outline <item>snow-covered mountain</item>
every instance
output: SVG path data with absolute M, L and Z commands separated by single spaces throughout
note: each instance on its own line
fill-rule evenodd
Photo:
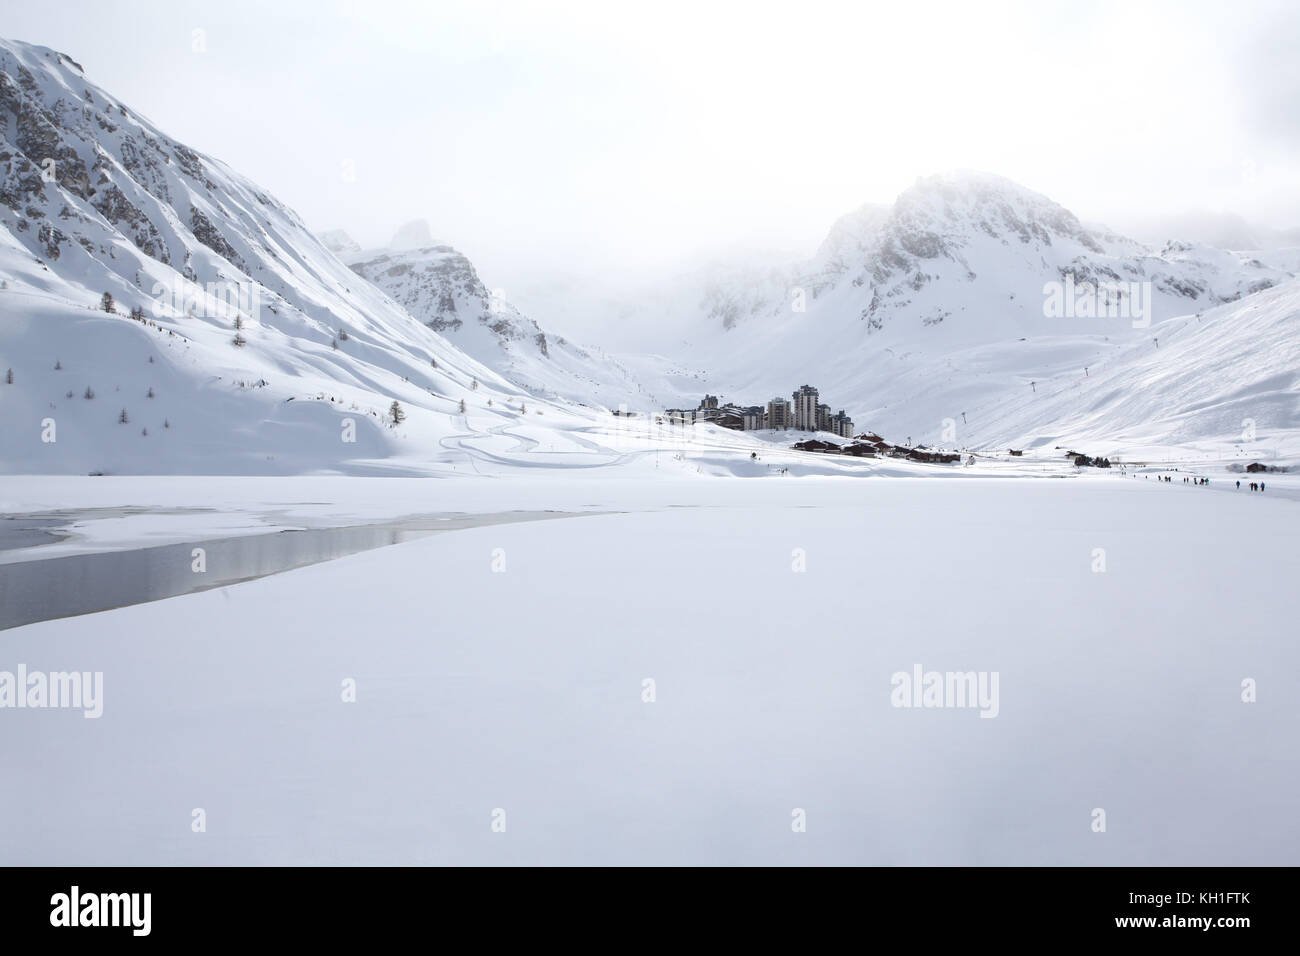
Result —
M 592 443 L 588 435 L 611 419 L 592 403 L 646 410 L 693 402 L 706 390 L 749 405 L 813 383 L 827 402 L 889 438 L 978 447 L 1091 440 L 1090 452 L 1123 447 L 1231 447 L 1246 423 L 1280 455 L 1300 455 L 1296 251 L 1234 252 L 1181 241 L 1153 248 L 1081 221 L 1053 201 L 996 176 L 965 174 L 923 179 L 890 206 L 867 206 L 839 220 L 811 260 L 793 265 L 707 271 L 611 313 L 663 329 L 661 354 L 614 359 L 553 335 L 482 281 L 470 261 L 418 222 L 403 227 L 392 248 L 365 252 L 341 232 L 314 236 L 293 211 L 222 163 L 185 147 L 91 82 L 72 59 L 43 47 L 0 40 L 0 422 L 5 437 L 0 472 L 421 472 L 506 461 L 525 448 L 541 463 L 589 466 L 627 456 Z M 1046 305 L 1045 283 L 1151 283 L 1150 320 L 1054 316 Z M 406 411 L 401 424 L 387 418 L 394 400 Z
M 1084 227 L 1072 213 L 1044 196 L 992 174 L 957 173 L 923 179 L 901 195 L 892 207 L 868 205 L 838 220 L 812 260 L 769 274 L 764 287 L 750 276 L 708 289 L 708 314 L 727 329 L 762 318 L 786 319 L 795 312 L 793 297 L 802 292 L 808 312 L 827 299 L 841 315 L 850 305 L 868 336 L 896 325 L 905 334 L 946 324 L 941 334 L 964 341 L 986 341 L 1000 333 L 1043 331 L 1043 282 L 1071 276 L 1075 282 L 1152 282 L 1157 298 L 1156 318 L 1166 318 L 1237 299 L 1280 282 L 1286 275 L 1248 255 L 1184 242 L 1171 242 L 1158 251 L 1114 233 Z
M 612 408 L 626 403 L 632 409 L 658 406 L 659 398 L 640 384 L 634 375 L 615 359 L 595 349 L 586 349 L 546 330 L 515 307 L 501 289 L 487 287 L 468 258 L 451 246 L 434 240 L 427 224 L 418 220 L 402 226 L 386 249 L 360 251 L 344 233 L 331 233 L 334 249 L 359 275 L 384 291 L 415 317 L 468 354 L 535 395 L 596 402 Z
M 53 50 L 15 41 L 0 41 L 0 418 L 5 438 L 0 471 L 293 472 L 316 469 L 403 470 L 402 456 L 417 457 L 420 465 L 466 458 L 443 444 L 449 436 L 491 432 L 521 418 L 522 401 L 533 396 L 460 350 L 346 267 L 292 210 L 228 167 L 181 144 L 90 81 L 75 60 Z M 407 410 L 400 427 L 384 420 L 394 400 Z
M 1269 300 L 1278 320 L 1258 326 L 1256 338 L 1238 344 L 1258 358 L 1221 366 L 1211 348 L 1169 353 L 1155 345 L 1171 322 L 1219 308 L 1216 317 L 1237 314 L 1231 307 L 1277 286 L 1295 287 L 1287 255 L 1234 252 L 1186 242 L 1169 242 L 1157 250 L 1102 228 L 1086 228 L 1076 216 L 1048 198 L 995 175 L 962 172 L 920 180 L 891 206 L 868 205 L 838 220 L 812 259 L 784 267 L 734 271 L 682 292 L 679 307 L 694 315 L 697 332 L 676 354 L 710 370 L 705 384 L 728 400 L 758 403 L 807 382 L 819 386 L 825 402 L 847 409 L 856 422 L 891 435 L 935 442 L 957 422 L 957 443 L 982 439 L 992 443 L 1060 432 L 1071 409 L 1038 401 L 1041 391 L 1091 376 L 1092 369 L 1131 349 L 1152 351 L 1149 380 L 1128 385 L 1148 389 L 1147 401 L 1176 417 L 1181 396 L 1159 392 L 1182 373 L 1200 375 L 1208 392 L 1271 393 L 1278 373 L 1270 357 L 1289 352 L 1295 297 L 1284 293 Z M 1052 312 L 1047 284 L 1065 293 L 1091 285 L 1131 297 L 1114 318 Z M 1162 436 L 1169 441 L 1230 436 L 1240 430 L 1239 422 L 1222 432 L 1222 420 L 1207 414 Z M 1039 410 L 994 427 L 975 430 L 975 410 L 1020 402 Z M 1280 428 L 1300 424 L 1294 402 L 1284 411 L 1265 401 Z M 1210 324 L 1225 335 L 1235 328 L 1228 319 Z M 1105 434 L 1107 421 L 1093 417 L 1094 434 Z M 1200 362 L 1195 368 L 1163 369 L 1174 362 Z M 1117 429 L 1132 422 L 1121 415 L 1109 423 Z

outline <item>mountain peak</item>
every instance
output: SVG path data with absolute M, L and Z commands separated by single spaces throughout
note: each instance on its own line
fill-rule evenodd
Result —
M 439 245 L 433 238 L 427 219 L 415 219 L 404 224 L 397 230 L 389 244 L 389 248 L 397 250 L 405 250 L 426 248 Z
M 319 232 L 318 237 L 326 248 L 337 255 L 346 256 L 361 252 L 361 247 L 346 231 L 338 229 Z
M 895 206 L 896 216 L 912 220 L 953 223 L 966 220 L 988 235 L 1014 235 L 1027 242 L 1033 240 L 1049 244 L 1054 239 L 1071 239 L 1093 253 L 1101 253 L 1101 246 L 1072 212 L 1044 195 L 999 175 L 977 171 L 959 170 L 920 179 L 900 196 Z

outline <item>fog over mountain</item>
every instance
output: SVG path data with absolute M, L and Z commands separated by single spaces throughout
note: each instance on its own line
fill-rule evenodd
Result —
M 1228 249 L 1269 251 L 1300 247 L 1300 226 L 1289 228 L 1271 227 L 1258 222 L 1251 222 L 1238 214 L 1201 211 L 1158 217 L 1140 217 L 1131 221 L 1121 220 L 1117 222 L 1131 235 L 1151 244 L 1180 240 Z
M 314 232 L 343 227 L 364 249 L 387 245 L 400 224 L 421 218 L 531 313 L 531 291 L 555 275 L 631 289 L 737 250 L 772 249 L 791 259 L 811 256 L 835 218 L 865 203 L 890 204 L 917 179 L 962 168 L 992 171 L 1049 197 L 1080 217 L 1157 245 L 1171 239 L 1217 243 L 1223 235 L 1134 230 L 1137 220 L 1207 210 L 1276 231 L 1300 227 L 1293 116 L 1300 113 L 1290 40 L 1300 32 L 1294 4 L 1251 2 L 1249 15 L 1205 0 L 1139 6 L 1007 3 L 996 17 L 968 4 L 866 5 L 811 2 L 795 17 L 733 3 L 663 3 L 644 9 L 636 31 L 599 3 L 528 5 L 350 3 L 205 4 L 139 0 L 131 22 L 88 0 L 67 0 L 55 9 L 29 3 L 8 9 L 4 33 L 74 54 L 98 82 L 192 148 L 221 158 L 285 200 Z M 590 328 L 558 326 L 557 333 L 591 342 Z M 282 36 L 304 38 L 287 49 Z

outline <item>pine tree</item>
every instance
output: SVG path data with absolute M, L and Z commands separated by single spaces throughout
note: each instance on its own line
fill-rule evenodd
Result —
M 472 390 L 477 390 L 479 386 L 477 379 L 476 378 L 472 380 L 471 387 Z
M 395 399 L 390 406 L 389 413 L 391 419 L 394 425 L 401 425 L 405 420 L 407 415 Z
M 118 420 L 120 424 L 125 424 L 129 423 L 129 418 L 127 412 L 125 408 L 123 408 L 119 416 L 119 420 Z
M 93 399 L 95 397 L 93 389 L 88 385 L 84 393 L 84 399 L 89 400 Z
M 463 414 L 467 413 L 467 406 L 465 400 L 461 399 L 459 403 L 459 412 Z
M 335 350 L 339 349 L 338 348 L 338 342 L 337 338 L 336 338 L 332 340 L 332 348 Z
M 164 422 L 164 426 L 162 426 L 166 429 L 169 429 L 170 425 L 168 419 L 165 419 Z
M 238 347 L 243 347 L 246 343 L 247 340 L 243 337 L 241 333 L 237 332 L 231 343 Z
M 54 370 L 62 370 L 61 361 L 56 359 L 56 365 L 54 366 Z
M 102 295 L 100 303 L 100 308 L 107 313 L 115 313 L 115 303 L 112 294 L 106 291 Z
M 9 368 L 6 375 L 6 384 L 14 384 L 14 373 L 12 369 L 13 368 Z
M 147 393 L 147 398 L 153 399 L 155 396 L 154 390 L 149 386 Z
M 338 340 L 345 342 L 349 340 L 349 335 L 345 329 L 341 329 L 338 336 Z

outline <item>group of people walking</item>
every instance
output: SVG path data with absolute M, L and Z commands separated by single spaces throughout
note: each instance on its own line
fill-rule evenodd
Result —
M 1185 484 L 1189 484 L 1207 486 L 1211 483 L 1208 477 L 1183 476 L 1182 481 Z M 1256 491 L 1263 492 L 1265 489 L 1265 482 L 1260 481 L 1258 482 L 1249 482 L 1248 487 L 1250 491 Z M 1172 482 L 1172 477 L 1168 475 L 1158 475 L 1156 480 L 1168 483 Z M 1242 482 L 1238 479 L 1235 484 L 1238 491 L 1242 486 Z

